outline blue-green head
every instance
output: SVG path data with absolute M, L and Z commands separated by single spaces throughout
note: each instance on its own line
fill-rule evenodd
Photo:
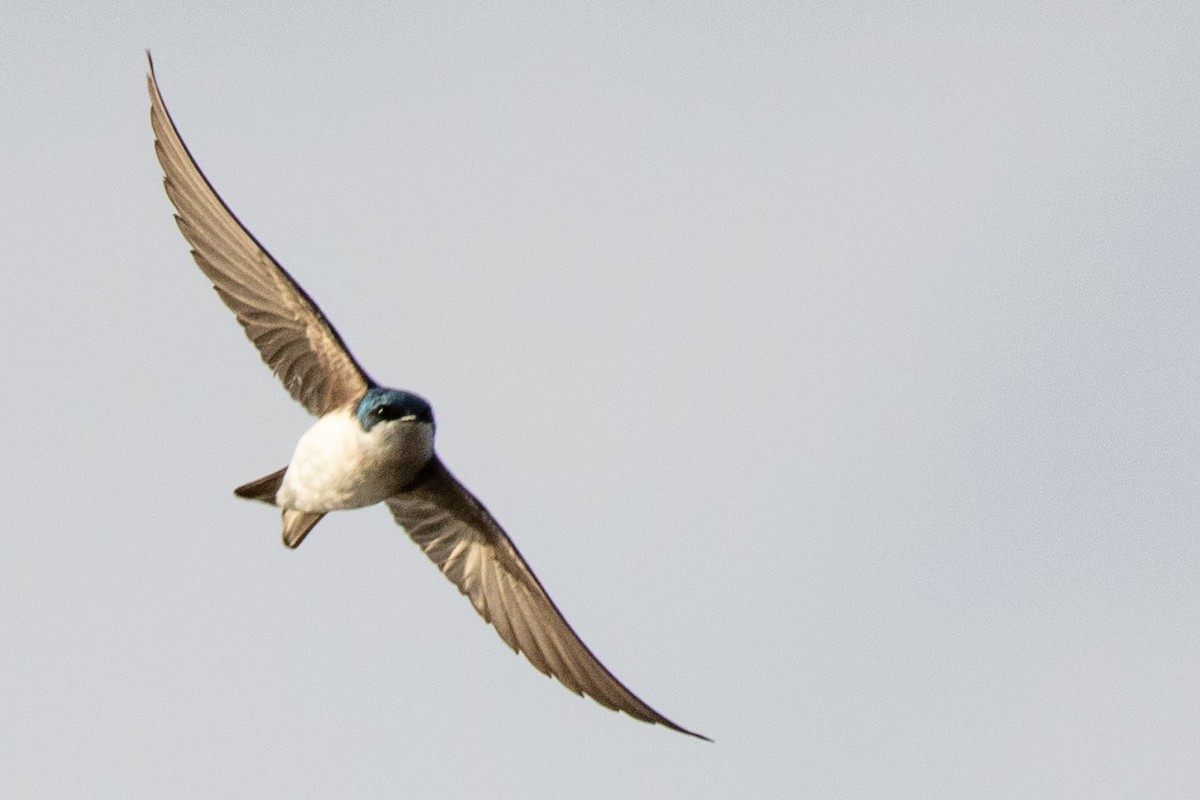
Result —
M 379 422 L 399 420 L 435 424 L 431 406 L 425 399 L 415 394 L 401 390 L 373 386 L 362 396 L 355 409 L 355 415 L 364 431 L 369 431 Z

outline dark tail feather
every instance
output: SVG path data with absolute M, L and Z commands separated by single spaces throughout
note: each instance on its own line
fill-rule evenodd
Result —
M 325 513 L 309 513 L 285 508 L 282 513 L 283 527 L 282 536 L 284 544 L 290 548 L 297 548 L 308 533 L 323 517 Z
M 234 491 L 236 496 L 259 501 L 274 505 L 276 496 L 287 468 L 285 467 L 271 474 L 238 487 Z

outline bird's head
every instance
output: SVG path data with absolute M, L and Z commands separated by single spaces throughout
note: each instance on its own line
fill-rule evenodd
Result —
M 435 425 L 431 406 L 426 400 L 415 394 L 401 390 L 373 386 L 365 393 L 356 406 L 354 413 L 364 431 L 370 432 L 376 424 L 388 422 L 411 423 L 425 423 L 432 427 Z

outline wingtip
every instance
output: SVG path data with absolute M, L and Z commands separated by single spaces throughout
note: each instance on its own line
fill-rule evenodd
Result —
M 664 718 L 652 721 L 654 722 L 675 731 L 710 743 L 715 743 L 712 739 L 696 732 L 686 729 Z
M 680 732 L 703 741 L 711 744 L 715 744 L 714 740 L 708 737 L 698 733 L 679 728 Z

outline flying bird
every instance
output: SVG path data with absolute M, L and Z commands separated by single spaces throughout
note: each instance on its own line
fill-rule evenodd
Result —
M 363 370 L 317 305 L 235 216 L 202 173 L 179 134 L 160 94 L 151 60 L 147 77 L 156 154 L 164 173 L 164 189 L 175 208 L 177 225 L 191 246 L 194 260 L 289 393 L 318 420 L 300 437 L 288 466 L 234 489 L 236 495 L 280 507 L 284 544 L 297 548 L 326 513 L 384 503 L 397 522 L 515 652 L 522 652 L 535 668 L 606 707 L 702 739 L 711 741 L 670 721 L 632 693 L 590 651 L 562 615 L 503 529 L 488 511 L 444 466 L 434 449 L 435 422 L 431 405 L 416 393 L 380 386 Z

